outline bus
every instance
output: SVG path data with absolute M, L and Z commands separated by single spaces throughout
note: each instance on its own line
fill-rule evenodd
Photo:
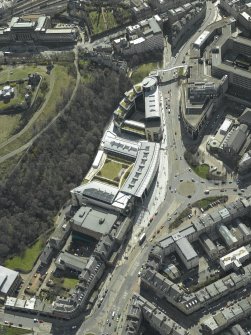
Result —
M 145 233 L 141 234 L 141 236 L 139 238 L 139 245 L 140 245 L 144 242 L 146 238 L 146 234 Z

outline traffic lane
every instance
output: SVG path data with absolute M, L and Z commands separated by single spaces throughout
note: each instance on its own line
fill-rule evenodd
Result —
M 109 304 L 106 315 L 106 319 L 109 320 L 114 310 L 117 309 L 121 310 L 124 306 L 124 302 L 129 294 L 133 294 L 128 290 L 128 286 L 132 286 L 137 279 L 138 281 L 138 273 L 141 267 L 143 262 L 147 260 L 149 250 L 151 249 L 149 245 L 144 251 L 142 254 L 142 247 L 132 249 L 133 252 L 129 255 L 128 259 L 124 265 L 120 267 L 118 272 L 111 284 L 113 288 L 112 290 L 114 291 L 109 302 Z M 124 293 L 128 293 L 127 294 L 123 296 Z
M 51 323 L 45 322 L 42 317 L 40 319 L 38 316 L 34 315 L 35 316 L 30 315 L 29 317 L 27 316 L 23 316 L 22 314 L 15 311 L 12 312 L 14 313 L 9 312 L 5 312 L 0 314 L 1 318 L 1 321 L 13 322 L 13 326 L 17 326 L 22 325 L 22 327 L 27 328 L 31 328 L 29 329 L 35 328 L 33 329 L 37 328 L 37 330 L 50 329 L 51 329 Z M 34 322 L 34 319 L 43 321 L 42 323 L 36 322 Z

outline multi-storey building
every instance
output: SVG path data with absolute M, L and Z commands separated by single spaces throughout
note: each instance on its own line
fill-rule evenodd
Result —
M 33 16 L 27 17 L 13 17 L 11 21 L 7 27 L 0 28 L 0 45 L 2 44 L 10 45 L 15 42 L 21 44 L 24 42 L 32 42 L 36 44 L 55 44 L 53 45 L 68 43 L 72 43 L 76 42 L 78 34 L 77 33 L 77 29 L 68 25 L 58 25 L 52 29 L 51 24 L 51 20 L 49 16 Z

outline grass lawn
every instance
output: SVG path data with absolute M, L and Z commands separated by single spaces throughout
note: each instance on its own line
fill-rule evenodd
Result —
M 0 143 L 1 143 L 10 137 L 15 129 L 16 129 L 19 123 L 21 118 L 21 114 L 17 114 L 13 115 L 0 115 Z
M 28 78 L 28 74 L 36 72 L 44 76 L 46 75 L 46 67 L 42 66 L 32 66 L 21 65 L 17 66 L 2 66 L 3 69 L 0 72 L 0 83 L 3 83 L 10 80 L 18 80 Z
M 117 26 L 117 24 L 113 14 L 111 10 L 106 10 L 108 11 L 101 12 L 100 13 L 97 11 L 91 11 L 89 14 L 89 18 L 90 18 L 94 34 L 97 34 Z
M 68 75 L 67 68 L 63 66 L 55 65 L 54 67 L 55 83 L 52 89 L 51 95 L 48 99 L 47 104 L 44 106 L 43 111 L 35 121 L 33 126 L 28 129 L 27 131 L 17 138 L 12 142 L 0 150 L 0 157 L 18 148 L 29 141 L 34 135 L 34 131 L 32 128 L 36 128 L 36 133 L 44 127 L 45 123 L 53 118 L 56 114 L 56 107 L 58 103 L 62 100 L 62 95 L 61 93 L 62 89 L 68 89 L 72 91 L 75 85 L 75 79 Z M 0 127 L 1 130 L 1 124 Z
M 133 84 L 136 84 L 142 81 L 145 77 L 149 75 L 150 72 L 160 67 L 162 67 L 161 66 L 160 62 L 151 62 L 153 63 L 149 63 L 143 64 L 139 66 L 132 72 L 131 79 Z
M 203 165 L 192 166 L 193 171 L 199 176 L 202 178 L 206 179 L 208 178 L 209 170 L 209 166 L 206 164 L 201 164 Z
M 194 203 L 193 206 L 196 207 L 206 209 L 211 203 L 216 201 L 219 200 L 224 200 L 225 196 L 218 196 L 214 197 L 210 197 L 202 199 Z
M 134 165 L 133 163 L 126 171 L 123 175 L 122 179 L 120 181 L 120 185 L 118 186 L 122 187 L 126 181 Z
M 0 103 L 0 110 L 3 111 L 8 108 L 18 106 L 22 104 L 25 100 L 25 96 L 26 90 L 27 82 L 23 83 L 14 85 L 13 84 L 10 86 L 14 87 L 14 95 L 9 101 L 5 101 L 1 100 Z M 1 85 L 0 88 L 1 91 L 5 85 Z
M 102 168 L 99 172 L 98 175 L 100 175 L 100 176 L 108 179 L 113 180 L 116 178 L 123 167 L 124 164 L 120 162 L 111 160 L 107 159 L 109 160 L 106 160 Z
M 67 289 L 69 289 L 73 288 L 78 284 L 79 280 L 74 278 L 64 278 L 63 287 Z
M 61 93 L 63 89 L 68 89 L 71 93 L 75 85 L 75 79 L 69 75 L 66 67 L 59 65 L 55 65 L 54 67 L 55 83 L 53 88 L 49 99 L 48 102 L 43 110 L 43 112 L 37 120 L 36 124 L 39 123 L 44 123 L 42 122 L 49 120 L 47 119 L 53 117 L 56 115 L 56 111 L 55 111 L 57 104 L 61 101 L 62 97 Z
M 16 335 L 27 334 L 31 334 L 31 331 L 30 330 L 26 330 L 21 328 L 17 328 L 12 326 L 11 327 L 4 325 L 0 325 L 0 334 L 9 335 Z
M 40 253 L 43 248 L 43 243 L 39 239 L 34 245 L 28 248 L 24 251 L 23 255 L 19 256 L 16 256 L 5 261 L 4 265 L 9 268 L 26 272 L 32 271 L 31 270 Z

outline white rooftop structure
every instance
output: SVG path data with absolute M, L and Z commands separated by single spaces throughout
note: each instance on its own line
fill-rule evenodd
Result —
M 98 150 L 97 154 L 94 160 L 92 166 L 94 167 L 92 168 L 96 168 L 98 167 L 103 156 L 103 152 L 104 154 L 103 150 Z
M 144 141 L 140 141 L 140 148 L 133 168 L 130 174 L 122 188 L 122 192 L 141 198 L 146 190 L 149 188 L 158 168 L 159 160 L 160 147 L 159 143 L 150 142 Z
M 222 124 L 220 128 L 220 133 L 222 134 L 226 134 L 231 126 L 233 122 L 233 121 L 227 118 L 226 118 Z
M 220 264 L 223 270 L 228 270 L 233 267 L 237 268 L 241 267 L 242 263 L 247 259 L 249 258 L 249 253 L 247 249 L 244 246 L 220 258 Z
M 104 151 L 112 153 L 121 155 L 127 157 L 127 158 L 136 159 L 139 147 L 139 143 L 132 141 L 119 137 L 114 133 L 108 130 L 105 134 L 102 141 L 102 146 L 104 150 Z
M 194 43 L 194 45 L 195 47 L 200 48 L 204 42 L 205 42 L 207 38 L 210 34 L 210 32 L 206 30 L 205 30 L 196 40 Z
M 0 266 L 0 294 L 6 295 L 15 281 L 19 275 L 19 273 L 18 272 L 7 268 L 2 266 Z

